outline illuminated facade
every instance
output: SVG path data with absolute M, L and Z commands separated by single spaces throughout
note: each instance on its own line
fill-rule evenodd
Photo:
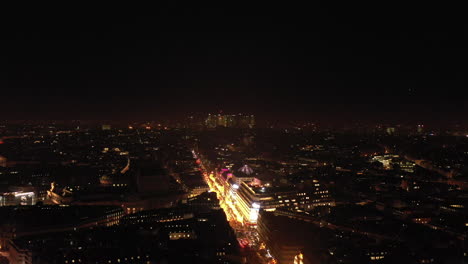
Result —
M 292 188 L 283 188 L 267 187 L 260 185 L 253 185 L 252 182 L 245 182 L 241 183 L 238 192 L 237 206 L 239 211 L 245 216 L 249 215 L 250 223 L 255 224 L 258 217 L 258 209 L 260 208 L 267 211 L 273 211 L 279 208 L 285 207 L 295 210 L 310 210 L 317 206 L 334 206 L 335 204 L 328 191 L 316 181 L 314 183 L 314 188 L 306 191 L 296 190 Z M 256 217 L 252 216 L 253 212 L 256 212 Z
M 294 257 L 294 264 L 304 264 L 304 258 L 302 253 L 300 253 Z
M 390 170 L 395 168 L 396 167 L 400 168 L 403 171 L 410 172 L 408 173 L 413 173 L 414 171 L 415 166 L 416 166 L 414 162 L 409 161 L 402 158 L 398 155 L 391 154 L 387 154 L 385 155 L 378 155 L 373 157 L 371 161 L 375 161 L 380 162 L 385 170 Z
M 155 210 L 147 210 L 138 212 L 131 214 L 126 215 L 120 220 L 121 224 L 128 225 L 147 223 L 164 222 L 168 222 L 184 220 L 189 219 L 194 217 L 194 214 L 188 210 L 162 209 L 157 209 Z
M 249 175 L 253 174 L 253 172 L 252 168 L 251 168 L 247 165 L 245 165 L 239 169 L 239 171 L 247 175 Z
M 297 210 L 310 210 L 317 206 L 334 206 L 335 204 L 331 198 L 329 192 L 316 180 L 314 180 L 312 189 L 305 191 L 297 190 L 294 188 L 282 188 L 263 186 L 260 181 L 254 180 L 248 175 L 245 177 L 238 177 L 226 171 L 214 172 L 206 175 L 206 179 L 211 190 L 216 192 L 220 201 L 221 206 L 227 214 L 228 220 L 240 222 L 239 223 L 256 226 L 260 209 L 268 211 L 273 211 L 278 208 L 285 207 Z M 250 172 L 245 166 L 240 169 Z
M 253 115 L 240 114 L 234 115 L 213 114 L 209 114 L 205 121 L 205 126 L 208 128 L 224 127 L 235 128 L 253 128 L 255 125 L 255 116 Z
M 7 206 L 26 205 L 35 205 L 37 200 L 36 195 L 34 192 L 13 192 L 9 193 L 4 193 L 0 195 L 0 206 Z

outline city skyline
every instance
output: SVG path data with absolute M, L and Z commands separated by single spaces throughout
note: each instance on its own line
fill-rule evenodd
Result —
M 257 128 L 253 115 L 210 114 L 183 127 L 141 122 L 126 126 L 100 122 L 91 124 L 48 122 L 0 123 L 0 228 L 0 262 L 13 264 L 88 263 L 116 263 L 134 260 L 138 263 L 217 263 L 222 264 L 345 263 L 353 264 L 398 263 L 461 263 L 466 260 L 468 142 L 467 129 L 435 131 L 423 125 L 404 127 L 397 126 L 361 127 L 333 130 L 299 126 L 282 129 Z
M 452 3 L 336 2 L 318 0 L 306 2 L 196 2 L 154 1 L 150 6 L 112 3 L 100 10 L 97 4 L 74 3 L 72 8 L 40 2 L 40 8 L 5 8 L 1 17 L 0 101 L 0 264 L 182 263 L 199 264 L 443 264 L 468 263 L 468 121 L 467 70 L 468 24 L 465 9 Z

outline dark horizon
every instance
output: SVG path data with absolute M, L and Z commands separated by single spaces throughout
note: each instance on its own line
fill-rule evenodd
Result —
M 468 113 L 467 98 L 464 94 L 466 69 L 462 56 L 467 49 L 466 23 L 453 7 L 446 9 L 436 6 L 397 6 L 348 4 L 337 6 L 315 3 L 313 7 L 252 6 L 248 10 L 222 4 L 207 7 L 161 4 L 151 16 L 129 14 L 125 16 L 94 14 L 84 17 L 72 13 L 54 14 L 20 14 L 2 36 L 7 46 L 0 73 L 0 84 L 3 88 L 1 119 L 83 119 L 138 120 L 175 119 L 194 112 L 252 113 L 264 120 L 309 120 L 313 122 L 417 122 L 441 124 L 461 122 Z

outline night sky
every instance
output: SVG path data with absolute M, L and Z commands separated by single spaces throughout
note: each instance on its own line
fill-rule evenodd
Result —
M 312 5 L 301 6 L 284 3 L 280 5 L 238 5 L 223 3 L 211 6 L 191 6 L 172 4 L 124 9 L 116 12 L 110 10 L 74 13 L 72 9 L 44 12 L 15 11 L 3 23 L 0 77 L 1 96 L 0 119 L 101 119 L 136 120 L 180 117 L 193 112 L 248 112 L 267 119 L 329 120 L 339 122 L 344 120 L 405 121 L 463 120 L 468 111 L 468 97 L 464 96 L 467 68 L 467 20 L 461 6 L 440 6 L 383 4 L 375 5 L 356 4 L 352 1 L 345 5 L 334 5 L 312 1 Z

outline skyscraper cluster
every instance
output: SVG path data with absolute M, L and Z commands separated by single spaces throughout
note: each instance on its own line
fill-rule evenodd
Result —
M 224 127 L 235 128 L 253 128 L 255 125 L 255 119 L 254 115 L 240 114 L 224 115 L 226 114 L 209 114 L 205 121 L 205 126 L 208 128 Z

